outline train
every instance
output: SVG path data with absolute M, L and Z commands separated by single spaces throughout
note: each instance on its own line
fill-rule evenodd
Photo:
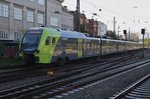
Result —
M 102 38 L 90 37 L 84 33 L 80 33 L 80 32 L 66 30 L 54 29 L 46 27 L 33 27 L 26 31 L 20 43 L 19 48 L 19 57 L 24 60 L 25 63 L 28 64 L 33 64 L 37 63 L 42 64 L 49 64 L 53 63 L 62 64 L 66 62 L 67 61 L 74 60 L 102 55 L 110 54 L 115 53 L 126 51 L 135 50 L 141 48 L 141 44 L 139 42 L 135 42 L 118 40 L 104 39 Z

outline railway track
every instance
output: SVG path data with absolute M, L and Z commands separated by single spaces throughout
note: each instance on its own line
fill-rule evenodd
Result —
M 84 66 L 88 66 L 88 63 L 91 63 L 89 62 L 87 63 L 83 63 L 81 64 L 80 62 L 80 65 L 78 64 L 60 67 L 45 67 L 47 66 L 38 68 L 32 67 L 34 68 L 29 67 L 23 68 L 14 69 L 10 69 L 6 70 L 7 69 L 1 70 L 0 71 L 0 83 L 3 83 L 11 81 L 19 80 L 27 78 L 34 77 L 38 76 L 47 75 L 48 71 L 51 70 L 51 71 L 56 73 L 57 74 L 63 74 L 60 72 L 65 71 L 69 71 L 73 70 L 72 71 L 76 69 L 84 68 Z M 83 66 L 83 67 L 80 66 L 84 65 Z M 100 63 L 102 63 L 101 61 Z M 65 69 L 66 68 L 68 69 Z
M 142 60 L 146 60 L 141 62 L 142 58 L 139 62 L 137 61 L 135 61 L 127 64 L 127 63 L 120 58 L 119 59 L 118 63 L 113 60 L 112 61 L 112 62 L 106 64 L 105 61 L 102 66 L 102 63 L 90 64 L 89 64 L 88 68 L 86 65 L 86 68 L 81 68 L 77 70 L 75 70 L 68 72 L 67 70 L 67 73 L 58 77 L 55 77 L 45 81 L 39 82 L 37 82 L 30 84 L 6 90 L 0 92 L 0 98 L 11 98 L 13 97 L 23 99 L 21 98 L 26 98 L 30 99 L 35 98 L 41 98 L 41 99 L 49 97 L 53 97 L 62 93 L 64 93 L 67 91 L 75 89 L 83 86 L 94 82 L 111 76 L 129 70 L 133 68 L 135 68 L 144 64 L 149 64 L 150 60 L 148 59 L 144 59 Z M 128 58 L 129 59 L 128 62 L 132 60 Z M 118 66 L 115 65 L 119 64 L 118 65 Z M 130 57 L 131 59 L 131 56 Z M 130 65 L 131 64 L 133 65 Z
M 94 61 L 93 59 L 87 60 L 83 60 L 85 61 L 80 62 L 80 65 L 78 62 L 80 61 L 75 62 L 78 64 L 68 65 L 70 66 L 65 66 L 62 68 L 63 67 L 57 68 L 56 67 L 56 71 L 59 72 L 63 72 L 67 71 L 66 72 L 75 70 L 80 69 L 86 67 L 93 68 L 97 66 L 99 67 L 101 64 L 102 66 L 100 67 L 103 67 L 103 64 L 104 66 L 105 64 L 104 68 L 109 68 L 105 65 L 107 65 L 110 67 L 112 66 L 110 65 L 115 65 L 119 64 L 124 63 L 125 60 L 127 64 L 130 62 L 134 61 L 132 60 L 136 60 L 139 61 L 143 59 L 140 59 L 141 55 L 141 52 L 140 54 L 138 50 L 136 53 L 131 53 L 127 55 L 122 54 L 124 55 L 122 56 L 114 56 L 116 57 L 107 56 L 107 58 L 103 59 L 103 57 L 94 58 Z M 93 66 L 91 65 L 92 63 L 93 65 Z
M 139 54 L 134 55 L 130 54 L 132 55 L 128 55 L 121 57 L 123 56 L 117 57 L 119 56 L 111 57 L 110 58 L 106 60 L 98 57 L 94 60 L 91 58 L 86 60 L 82 60 L 82 63 L 78 63 L 78 61 L 72 63 L 75 63 L 73 64 L 69 64 L 65 66 L 59 67 L 52 67 L 36 68 L 22 68 L 24 66 L 18 66 L 21 67 L 21 68 L 14 69 L 10 69 L 6 70 L 6 69 L 0 71 L 0 80 L 1 78 L 0 83 L 2 83 L 12 81 L 19 80 L 27 78 L 39 76 L 43 75 L 47 75 L 47 73 L 49 70 L 53 70 L 52 71 L 60 74 L 63 73 L 70 71 L 77 70 L 77 69 L 81 69 L 86 70 L 84 68 L 88 69 L 93 68 L 95 68 L 95 65 L 93 64 L 97 64 L 97 66 L 101 65 L 108 64 L 108 62 L 109 60 L 109 63 L 113 63 L 114 66 L 115 64 L 116 59 L 117 61 L 121 60 L 120 63 L 124 60 L 127 60 L 128 57 L 132 57 L 130 58 L 133 59 L 137 56 L 136 55 L 138 56 Z M 139 51 L 135 52 L 138 53 L 138 52 Z M 117 64 L 119 64 L 118 61 Z M 91 65 L 92 63 L 93 65 L 93 66 Z M 106 68 L 108 68 L 107 66 Z
M 148 74 L 148 75 L 144 77 L 129 87 L 123 91 L 111 98 L 114 99 L 150 99 L 150 74 Z
M 47 70 L 45 69 L 40 69 L 36 68 L 38 69 L 35 68 L 33 71 L 33 68 L 20 68 L 11 70 L 4 71 L 2 72 L 1 70 L 0 75 L 0 80 L 1 78 L 0 83 L 2 83 L 11 81 L 20 80 L 18 79 L 23 79 L 31 77 L 33 77 L 42 75 L 46 75 L 47 73 L 46 74 Z

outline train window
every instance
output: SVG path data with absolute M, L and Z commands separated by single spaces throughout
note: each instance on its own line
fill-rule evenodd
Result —
M 53 39 L 52 37 L 52 45 L 55 45 L 55 41 L 56 42 L 54 37 Z
M 50 37 L 46 37 L 48 38 L 45 40 L 45 45 L 50 45 Z

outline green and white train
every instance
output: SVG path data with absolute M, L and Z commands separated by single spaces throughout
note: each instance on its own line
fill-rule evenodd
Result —
M 108 54 L 116 53 L 118 52 L 122 52 L 126 50 L 135 50 L 141 48 L 141 44 L 137 42 L 123 41 L 119 40 L 101 39 L 100 41 L 100 38 L 89 37 L 82 33 L 73 31 L 69 31 L 53 29 L 45 27 L 37 27 L 27 30 L 25 33 L 20 44 L 20 51 L 19 56 L 26 61 L 24 62 L 28 64 L 37 63 L 47 64 L 52 63 L 62 63 L 69 60 L 73 60 L 78 59 L 90 57 L 97 56 L 101 54 L 103 55 Z M 126 49 L 125 47 L 126 44 Z

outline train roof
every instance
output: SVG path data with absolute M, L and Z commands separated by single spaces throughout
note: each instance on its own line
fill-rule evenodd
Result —
M 58 31 L 59 33 L 60 36 L 61 34 L 61 37 L 72 38 L 86 38 L 87 37 L 86 34 L 74 31 L 65 30 L 55 29 L 44 27 L 34 27 L 29 29 L 30 30 L 41 30 L 48 29 L 53 32 L 52 33 L 52 34 L 56 34 L 55 31 Z
M 44 27 L 33 27 L 28 30 L 43 30 L 47 28 Z
M 82 33 L 74 31 L 72 31 L 60 30 L 61 34 L 62 37 L 73 38 L 79 38 L 91 40 L 99 40 L 100 38 L 91 37 L 87 36 L 87 34 L 86 33 Z
M 74 31 L 70 31 L 60 30 L 61 34 L 61 37 L 74 38 L 86 38 L 86 35 L 82 33 Z
M 28 29 L 31 30 L 39 30 L 43 29 L 41 30 L 47 29 L 57 31 L 60 33 L 61 37 L 72 38 L 80 38 L 85 39 L 96 40 L 100 40 L 100 38 L 90 37 L 85 34 L 87 33 L 82 33 L 74 31 L 66 30 L 54 29 L 46 27 L 35 27 Z M 125 42 L 126 41 L 119 40 L 106 39 L 102 38 L 102 40 L 106 41 L 110 41 L 119 42 L 117 41 L 121 42 Z M 133 43 L 140 43 L 138 42 L 132 42 Z M 129 42 L 132 43 L 130 42 L 132 41 L 127 41 L 129 44 Z

